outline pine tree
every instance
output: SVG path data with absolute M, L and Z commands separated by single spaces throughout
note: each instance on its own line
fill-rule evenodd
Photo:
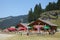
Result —
M 28 22 L 34 21 L 33 20 L 33 13 L 32 8 L 31 8 L 28 14 Z
M 57 5 L 58 10 L 60 10 L 60 0 L 58 0 Z
M 57 5 L 54 1 L 52 4 L 52 10 L 58 10 L 57 7 Z
M 46 9 L 46 11 L 57 10 L 57 5 L 54 1 L 53 3 L 49 2 L 48 6 L 47 4 L 45 11 Z
M 34 21 L 38 19 L 40 16 L 40 15 L 42 12 L 41 4 L 38 5 L 37 3 L 34 9 L 34 15 L 33 13 L 34 17 Z
M 34 22 L 37 18 L 38 10 L 38 6 L 37 3 L 34 9 L 34 15 L 33 13 L 34 17 Z
M 45 11 L 42 9 L 40 2 L 39 4 L 39 16 L 37 17 L 40 17 L 41 13 Z

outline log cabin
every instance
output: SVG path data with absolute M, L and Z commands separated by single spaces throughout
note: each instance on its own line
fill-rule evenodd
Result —
M 37 30 L 37 28 L 36 27 L 38 27 L 39 24 L 41 29 L 43 30 L 45 29 L 43 27 L 46 25 L 49 26 L 50 29 L 47 29 L 52 31 L 57 31 L 57 27 L 59 26 L 50 22 L 51 21 L 43 20 L 39 18 L 39 19 L 33 22 L 32 22 L 28 26 L 32 26 L 33 28 L 34 29 Z M 41 25 L 43 25 L 41 26 Z M 34 27 L 35 26 L 35 27 Z M 42 27 L 43 26 L 43 27 Z

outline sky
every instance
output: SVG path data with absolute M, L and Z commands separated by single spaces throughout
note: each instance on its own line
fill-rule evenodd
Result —
M 27 15 L 29 10 L 30 10 L 30 8 L 34 9 L 35 5 L 41 3 L 42 8 L 44 9 L 46 6 L 46 4 L 47 6 L 49 2 L 57 2 L 57 0 L 0 0 L 0 18 L 2 18 L 10 16 L 14 16 L 23 15 Z

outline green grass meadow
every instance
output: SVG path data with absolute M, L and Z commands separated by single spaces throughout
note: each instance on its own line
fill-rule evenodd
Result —
M 58 20 L 50 20 L 51 22 L 59 26 L 57 27 L 60 28 L 60 19 L 56 19 Z
M 49 34 L 45 35 L 35 35 L 37 34 L 26 36 L 28 35 L 24 35 L 16 34 L 18 35 L 5 39 L 8 40 L 60 40 L 60 33 L 57 33 L 53 35 L 47 35 Z

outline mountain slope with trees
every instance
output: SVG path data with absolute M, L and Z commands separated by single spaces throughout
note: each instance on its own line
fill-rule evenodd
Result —
M 49 2 L 49 4 L 46 7 L 45 9 L 42 8 L 40 3 L 35 5 L 34 10 L 30 12 L 30 11 L 28 12 L 28 19 L 30 19 L 30 20 L 28 20 L 28 22 L 34 21 L 37 20 L 38 18 L 40 18 L 44 16 L 44 18 L 46 17 L 46 18 L 58 18 L 58 12 L 57 13 L 52 10 L 60 10 L 60 0 L 57 1 L 57 3 L 54 2 Z M 47 13 L 44 14 L 44 12 L 47 12 Z M 50 11 L 50 13 L 48 13 L 48 11 Z M 51 11 L 53 11 L 52 13 Z M 43 13 L 44 15 L 42 15 Z M 32 17 L 33 19 L 31 19 Z M 32 14 L 32 15 L 29 14 Z M 55 14 L 53 15 L 53 14 Z M 30 20 L 32 20 L 30 21 Z M 60 12 L 59 13 L 60 13 Z M 33 15 L 33 16 L 32 16 Z
M 23 15 L 23 16 L 16 16 L 16 17 L 13 17 L 14 16 L 6 17 L 6 18 L 0 18 L 0 28 L 3 28 L 4 29 L 4 28 L 7 28 L 11 26 L 16 26 L 18 23 L 23 22 L 23 23 L 27 23 L 27 22 L 29 23 L 38 19 L 38 18 L 43 18 L 44 19 L 44 18 L 50 19 L 53 18 L 55 21 L 56 19 L 59 20 L 58 16 L 60 17 L 59 15 L 60 15 L 60 11 L 59 10 L 60 10 L 60 0 L 57 1 L 57 3 L 54 2 L 49 2 L 49 4 L 46 7 L 45 9 L 43 9 L 40 3 L 35 5 L 34 9 L 32 10 L 32 8 L 28 11 L 28 15 Z M 55 12 L 55 11 L 59 11 L 59 12 Z M 58 25 L 59 23 L 57 22 Z M 55 18 L 55 19 L 54 18 Z M 54 22 L 55 23 L 55 22 Z
M 12 26 L 16 26 L 18 23 L 22 22 L 23 23 L 27 23 L 27 15 L 23 15 L 19 16 L 14 16 L 16 17 L 10 16 L 5 18 L 1 18 L 0 21 L 1 19 L 0 24 L 0 28 L 4 29 Z M 4 19 L 4 20 L 3 21 L 3 19 Z

